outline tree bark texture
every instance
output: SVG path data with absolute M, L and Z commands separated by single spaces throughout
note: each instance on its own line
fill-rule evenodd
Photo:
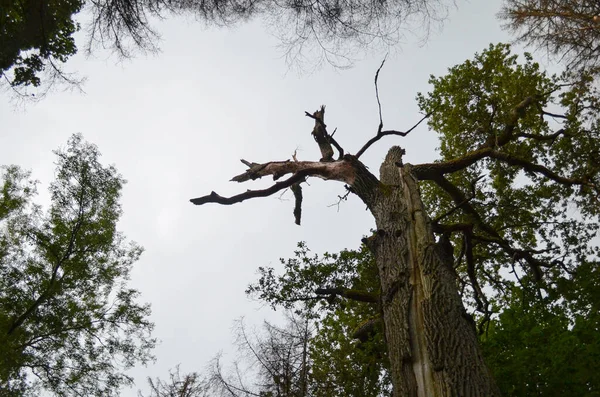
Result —
M 381 307 L 395 397 L 408 396 L 413 397 L 498 396 L 499 392 L 492 377 L 483 360 L 472 321 L 467 316 L 457 289 L 452 253 L 441 244 L 435 242 L 430 222 L 420 197 L 417 181 L 411 173 L 411 165 L 401 165 L 403 150 L 398 147 L 392 147 L 380 169 L 380 181 L 374 191 L 374 184 L 351 186 L 368 206 L 376 221 L 377 233 L 370 245 L 376 258 L 381 284 Z M 362 169 L 357 168 L 356 180 L 372 179 L 359 175 Z

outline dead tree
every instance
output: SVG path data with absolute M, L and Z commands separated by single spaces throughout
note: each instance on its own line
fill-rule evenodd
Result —
M 370 248 L 376 256 L 381 280 L 381 306 L 395 392 L 397 396 L 469 395 L 474 396 L 492 396 L 498 394 L 493 380 L 483 361 L 473 327 L 467 317 L 457 290 L 452 268 L 452 260 L 435 241 L 431 222 L 428 218 L 420 198 L 417 181 L 444 175 L 444 168 L 438 164 L 411 165 L 402 163 L 403 148 L 393 146 L 381 166 L 379 179 L 360 162 L 359 157 L 347 154 L 337 161 L 281 161 L 262 164 L 243 162 L 249 166 L 249 170 L 231 179 L 240 182 L 271 176 L 278 182 L 265 190 L 251 190 L 229 198 L 223 197 L 214 192 L 209 195 L 191 200 L 196 206 L 208 203 L 233 204 L 252 198 L 269 196 L 309 177 L 318 177 L 342 182 L 365 203 L 376 220 L 377 230 L 376 238 L 370 240 Z M 384 131 L 380 128 L 376 140 L 384 135 L 405 135 L 409 132 Z M 363 153 L 375 140 L 371 140 L 359 153 Z M 277 181 L 287 174 L 292 176 L 282 181 Z
M 327 132 L 323 110 L 305 114 L 315 120 L 314 135 L 322 154 L 321 161 L 276 161 L 259 164 L 242 160 L 248 167 L 246 172 L 231 178 L 238 183 L 269 176 L 276 182 L 271 187 L 261 190 L 252 190 L 230 197 L 223 197 L 214 192 L 190 201 L 197 205 L 212 203 L 230 205 L 252 198 L 265 197 L 314 177 L 342 182 L 364 202 L 375 219 L 377 230 L 374 236 L 363 241 L 376 257 L 381 289 L 378 297 L 395 396 L 497 396 L 499 391 L 482 358 L 473 321 L 464 308 L 457 285 L 457 277 L 453 264 L 453 250 L 447 236 L 453 233 L 463 233 L 465 242 L 463 246 L 468 274 L 477 298 L 477 305 L 485 306 L 474 272 L 472 241 L 483 241 L 491 243 L 511 257 L 528 265 L 535 279 L 540 279 L 542 262 L 535 257 L 538 252 L 513 245 L 491 226 L 472 204 L 467 194 L 445 176 L 463 170 L 479 161 L 492 160 L 514 166 L 562 185 L 598 189 L 588 177 L 565 177 L 546 167 L 515 155 L 505 148 L 521 139 L 529 138 L 542 142 L 550 141 L 553 137 L 528 134 L 520 130 L 519 123 L 529 112 L 541 112 L 541 100 L 536 96 L 527 96 L 502 117 L 503 126 L 492 136 L 477 147 L 457 158 L 442 162 L 414 165 L 402 163 L 404 149 L 398 146 L 391 147 L 380 168 L 379 177 L 372 174 L 360 160 L 361 155 L 373 144 L 386 135 L 405 136 L 420 124 L 428 115 L 407 131 L 383 130 L 381 115 L 378 131 L 355 155 L 345 153 Z M 472 223 L 446 225 L 440 224 L 440 217 L 431 220 L 423 204 L 418 186 L 419 181 L 432 181 L 451 197 L 456 207 L 468 215 Z M 329 293 L 351 299 L 357 297 L 364 300 L 364 296 L 337 290 Z M 338 149 L 339 157 L 334 161 L 332 146 Z M 436 243 L 434 232 L 442 236 Z M 316 293 L 322 295 L 325 289 L 319 289 Z M 564 133 L 560 130 L 554 137 Z

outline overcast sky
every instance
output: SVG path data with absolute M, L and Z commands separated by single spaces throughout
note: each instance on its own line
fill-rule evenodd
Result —
M 375 133 L 379 122 L 372 78 L 385 54 L 372 54 L 349 70 L 336 71 L 327 66 L 309 75 L 290 71 L 277 48 L 278 41 L 267 33 L 260 22 L 247 24 L 231 30 L 205 29 L 186 19 L 169 19 L 157 25 L 162 37 L 160 54 L 118 64 L 104 53 L 92 58 L 76 55 L 66 67 L 88 78 L 83 93 L 55 92 L 39 103 L 17 108 L 6 92 L 0 93 L 0 162 L 29 168 L 40 182 L 40 200 L 47 200 L 46 187 L 53 178 L 54 156 L 51 151 L 65 145 L 70 135 L 79 132 L 101 149 L 103 164 L 113 163 L 128 181 L 123 193 L 123 216 L 119 229 L 147 249 L 133 271 L 132 284 L 152 306 L 155 335 L 161 342 L 155 351 L 157 362 L 131 371 L 138 385 L 121 393 L 126 397 L 135 396 L 138 387 L 145 390 L 145 376 L 167 378 L 168 370 L 181 363 L 182 372 L 201 371 L 217 351 L 230 349 L 232 320 L 244 315 L 251 325 L 278 316 L 243 294 L 247 284 L 256 280 L 257 266 L 279 265 L 279 257 L 291 257 L 298 241 L 306 241 L 310 249 L 317 253 L 355 247 L 375 223 L 356 196 L 338 208 L 330 206 L 344 190 L 342 184 L 311 179 L 304 190 L 302 227 L 294 225 L 290 193 L 281 201 L 275 197 L 256 199 L 232 206 L 194 206 L 187 200 L 215 191 L 224 196 L 271 184 L 269 180 L 238 185 L 228 180 L 246 169 L 238 159 L 260 162 L 289 159 L 297 148 L 299 160 L 318 160 L 321 156 L 311 136 L 313 121 L 304 116 L 304 111 L 314 111 L 322 104 L 327 104 L 326 122 L 330 130 L 337 128 L 336 139 L 349 153 L 354 153 Z M 390 56 L 380 76 L 380 92 L 385 128 L 405 130 L 421 118 L 414 99 L 418 91 L 427 91 L 429 74 L 443 75 L 447 68 L 462 62 L 491 43 L 510 40 L 495 16 L 501 4 L 497 1 L 461 1 L 439 33 L 433 33 L 425 46 L 416 45 L 410 37 L 398 52 Z M 361 159 L 376 173 L 389 145 L 399 144 L 407 149 L 406 162 L 419 163 L 435 159 L 436 136 L 423 126 L 404 138 L 388 136 L 371 148 Z

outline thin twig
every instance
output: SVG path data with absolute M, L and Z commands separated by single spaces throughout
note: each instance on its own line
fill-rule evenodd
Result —
M 380 66 L 377 70 L 375 75 L 374 82 L 375 86 L 376 98 L 378 106 L 379 116 L 380 122 L 378 128 L 378 134 L 380 133 L 383 127 L 382 114 L 381 104 L 380 101 L 378 89 L 378 78 L 379 74 L 385 63 L 387 57 L 387 53 Z
M 348 198 L 351 191 L 347 185 L 344 187 L 348 190 L 347 191 L 344 195 L 338 195 L 338 201 L 339 202 L 328 205 L 328 207 L 338 206 L 337 207 L 337 211 L 339 212 L 340 205 L 342 201 L 347 201 Z

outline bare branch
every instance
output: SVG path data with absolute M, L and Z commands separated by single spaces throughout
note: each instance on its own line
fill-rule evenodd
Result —
M 375 90 L 378 107 L 379 114 L 379 118 L 380 122 L 378 128 L 378 134 L 380 133 L 383 127 L 382 114 L 381 105 L 379 96 L 378 85 L 378 80 L 379 74 L 385 63 L 387 56 L 388 55 L 385 56 L 383 60 L 376 72 L 374 80 Z
M 338 206 L 337 207 L 339 213 L 339 208 L 342 201 L 347 201 L 348 197 L 351 192 L 351 189 L 346 185 L 345 187 L 347 190 L 345 194 L 343 195 L 338 195 L 338 199 L 337 203 L 330 204 L 328 207 Z
M 546 110 L 542 110 L 542 114 L 546 116 L 549 116 L 555 118 L 567 119 L 567 116 L 561 114 L 557 114 L 545 111 Z
M 252 198 L 269 196 L 294 184 L 302 181 L 309 176 L 315 176 L 330 180 L 336 180 L 350 184 L 354 183 L 355 175 L 354 164 L 345 160 L 325 163 L 321 162 L 313 162 L 303 161 L 293 162 L 289 161 L 277 162 L 271 162 L 263 164 L 251 163 L 243 160 L 244 164 L 250 165 L 250 168 L 244 173 L 232 178 L 232 181 L 240 182 L 257 179 L 271 174 L 275 180 L 289 173 L 294 173 L 291 177 L 283 181 L 276 183 L 267 189 L 257 190 L 249 190 L 243 193 L 227 198 L 221 196 L 213 191 L 209 195 L 189 200 L 194 204 L 199 205 L 209 203 L 216 203 L 225 205 L 229 205 L 241 202 Z
M 419 120 L 418 122 L 405 132 L 398 131 L 394 130 L 389 130 L 383 131 L 379 130 L 375 137 L 371 138 L 357 153 L 355 157 L 360 158 L 369 147 L 383 137 L 389 135 L 406 136 L 417 127 L 426 119 L 432 114 L 428 113 Z
M 293 175 L 285 181 L 278 182 L 266 189 L 258 190 L 249 190 L 245 192 L 228 198 L 220 196 L 214 191 L 209 195 L 189 200 L 196 205 L 202 205 L 208 203 L 216 203 L 224 205 L 230 205 L 244 201 L 248 199 L 259 197 L 267 197 L 283 189 L 290 187 L 299 182 L 306 177 L 305 172 L 299 172 Z
M 344 154 L 344 150 L 333 137 L 333 134 L 329 135 L 327 131 L 327 127 L 324 121 L 325 105 L 322 105 L 320 110 L 316 111 L 312 114 L 306 111 L 305 110 L 305 115 L 315 120 L 315 125 L 312 132 L 313 137 L 318 144 L 322 154 L 321 161 L 327 162 L 328 161 L 333 161 L 333 151 L 330 145 L 333 145 L 338 151 L 338 160 L 341 160 Z M 333 132 L 337 131 L 337 129 Z
M 295 204 L 293 212 L 295 218 L 295 222 L 297 225 L 301 225 L 301 220 L 302 206 L 301 208 L 303 198 L 302 193 L 302 188 L 301 186 L 302 180 L 295 183 L 290 186 L 295 198 Z
M 523 250 L 512 247 L 508 242 L 500 236 L 496 230 L 483 221 L 481 216 L 466 198 L 465 194 L 457 187 L 449 181 L 444 176 L 440 175 L 433 180 L 444 190 L 447 192 L 454 201 L 456 205 L 461 204 L 464 211 L 470 215 L 475 225 L 492 237 L 489 239 L 497 244 L 508 254 L 515 260 L 524 259 L 531 269 L 534 277 L 536 281 L 541 280 L 542 275 L 540 267 L 545 265 L 533 256 L 531 250 Z

